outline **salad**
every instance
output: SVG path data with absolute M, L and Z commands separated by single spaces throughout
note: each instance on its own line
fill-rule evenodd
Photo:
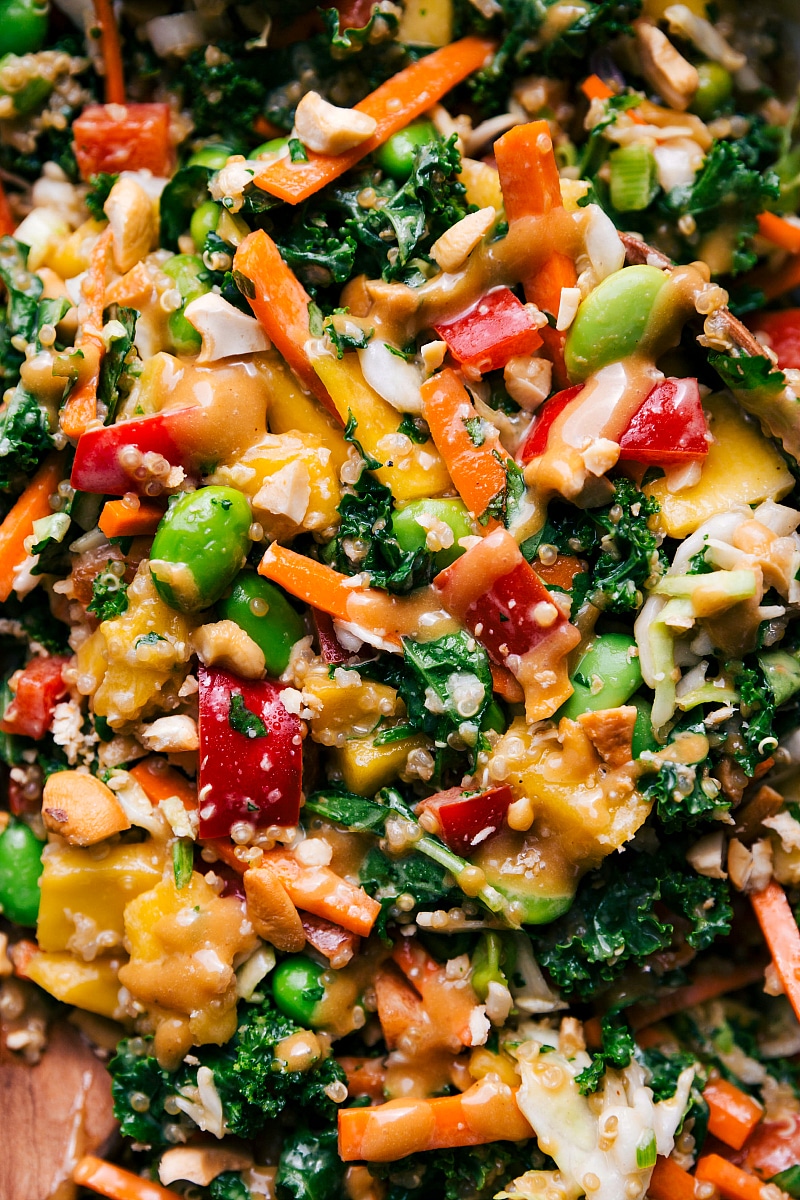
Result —
M 0 22 L 0 642 L 2 649 L 0 863 L 0 1081 L 4 1127 L 0 1196 L 17 1200 L 97 1194 L 118 1200 L 773 1200 L 800 1196 L 800 314 L 800 106 L 792 8 L 652 0 L 354 0 L 249 4 L 9 0 Z

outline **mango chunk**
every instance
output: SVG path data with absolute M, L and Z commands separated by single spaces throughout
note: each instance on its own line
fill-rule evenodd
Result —
M 63 1002 L 114 1020 L 119 1006 L 118 995 L 119 989 L 118 972 L 122 959 L 114 957 L 104 957 L 85 962 L 66 952 L 50 953 L 40 952 L 33 957 L 26 968 L 27 975 L 48 993 Z
M 414 750 L 430 750 L 433 744 L 425 735 L 419 734 L 382 745 L 374 745 L 376 735 L 349 740 L 341 747 L 332 751 L 336 767 L 341 771 L 344 783 L 348 789 L 361 795 L 370 796 L 389 783 L 405 768 L 409 753 Z
M 793 478 L 778 450 L 763 436 L 756 422 L 744 415 L 734 400 L 724 395 L 708 397 L 704 404 L 714 441 L 711 445 L 698 483 L 677 492 L 669 492 L 666 477 L 645 486 L 645 493 L 655 498 L 661 506 L 657 528 L 669 537 L 685 538 L 712 516 L 727 512 L 736 505 L 760 503 L 768 499 L 779 500 L 792 489 Z

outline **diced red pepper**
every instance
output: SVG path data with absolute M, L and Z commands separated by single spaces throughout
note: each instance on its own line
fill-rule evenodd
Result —
M 118 173 L 125 170 L 150 170 L 156 177 L 170 177 L 175 164 L 175 151 L 170 135 L 170 106 L 165 103 L 88 105 L 73 124 L 75 154 L 82 178 L 88 180 L 97 173 Z
M 370 21 L 376 0 L 338 0 L 334 6 L 339 11 L 340 25 L 341 29 L 362 28 Z
M 647 396 L 632 418 L 620 441 L 619 460 L 660 465 L 700 459 L 708 453 L 708 432 L 697 380 L 668 378 L 657 384 Z
M 733 1156 L 747 1168 L 755 1171 L 764 1179 L 768 1179 L 800 1163 L 800 1114 L 793 1114 L 776 1121 L 765 1121 L 757 1126 L 744 1144 L 742 1156 Z
M 435 325 L 436 332 L 447 344 L 449 351 L 458 362 L 473 366 L 482 372 L 503 368 L 512 357 L 531 354 L 543 344 L 530 312 L 507 287 L 499 287 L 489 292 L 472 308 L 451 321 Z
M 767 346 L 776 353 L 780 369 L 800 369 L 800 308 L 794 307 L 779 312 L 761 313 L 747 322 L 752 330 L 767 335 L 764 339 Z
M 14 697 L 0 720 L 0 730 L 5 733 L 21 735 L 37 740 L 41 739 L 50 727 L 54 706 L 67 694 L 68 689 L 62 678 L 62 671 L 70 659 L 64 656 L 34 657 L 24 668 L 18 678 Z
M 199 775 L 199 834 L 203 839 L 226 837 L 236 823 L 245 822 L 260 828 L 272 825 L 291 826 L 299 819 L 302 776 L 302 743 L 299 718 L 286 710 L 280 698 L 282 685 L 269 680 L 247 681 L 223 670 L 211 670 L 201 665 L 198 671 L 200 760 Z M 237 730 L 232 723 L 249 722 L 251 713 L 266 730 L 266 735 L 250 734 Z
M 502 828 L 509 806 L 513 801 L 513 794 L 508 786 L 502 786 L 476 793 L 461 787 L 454 787 L 425 799 L 417 807 L 416 812 L 429 811 L 435 814 L 440 826 L 442 839 L 456 853 L 465 857 L 498 833 Z
M 532 428 L 520 453 L 521 462 L 526 463 L 535 457 L 541 456 L 546 450 L 549 431 L 555 420 L 568 405 L 583 389 L 584 384 L 577 384 L 562 390 L 547 400 L 537 414 Z
M 316 632 L 321 655 L 327 664 L 338 664 L 348 661 L 353 657 L 341 644 L 336 635 L 331 616 L 327 613 L 312 607 L 310 611 Z
M 87 430 L 78 440 L 71 476 L 71 486 L 81 491 L 110 495 L 123 495 L 127 492 L 143 492 L 146 484 L 152 479 L 145 462 L 141 468 L 141 477 L 137 477 L 136 468 L 126 468 L 120 460 L 120 452 L 131 446 L 143 455 L 150 453 L 161 455 L 173 466 L 181 466 L 191 475 L 194 465 L 186 443 L 185 432 L 190 421 L 197 416 L 198 409 L 186 408 L 123 421 L 109 426 L 100 426 Z
M 303 929 L 308 943 L 328 960 L 334 969 L 340 969 L 349 963 L 359 950 L 361 940 L 358 935 L 327 919 L 303 911 L 300 916 Z

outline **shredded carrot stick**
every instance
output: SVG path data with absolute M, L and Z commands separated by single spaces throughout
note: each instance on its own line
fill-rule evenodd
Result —
M 341 426 L 341 419 L 327 390 L 314 369 L 305 347 L 310 336 L 309 321 L 310 297 L 292 271 L 283 260 L 276 244 L 264 231 L 256 231 L 245 238 L 237 249 L 233 264 L 234 272 L 251 282 L 253 294 L 245 293 L 255 315 L 291 369 L 306 389 L 319 399 Z
M 225 839 L 211 839 L 203 843 L 215 852 L 218 858 L 229 866 L 240 875 L 243 875 L 248 868 L 249 864 L 241 860 L 236 854 L 233 843 Z
M 0 236 L 4 236 L 13 234 L 16 224 L 11 211 L 7 196 L 0 180 Z
M 351 1097 L 360 1096 L 367 1096 L 375 1100 L 383 1100 L 385 1096 L 386 1067 L 383 1058 L 371 1057 L 342 1056 L 336 1059 L 347 1076 L 348 1093 Z M 380 979 L 380 973 L 375 982 Z
M 177 797 L 188 811 L 197 809 L 197 787 L 177 770 L 169 766 L 164 759 L 154 756 L 142 760 L 130 769 L 130 773 L 154 805 L 173 796 Z
M 719 1191 L 724 1200 L 761 1200 L 762 1195 L 763 1181 L 727 1160 L 716 1154 L 709 1154 L 699 1158 L 695 1171 L 696 1179 L 714 1184 Z
M 783 888 L 773 880 L 763 891 L 751 894 L 750 899 L 785 993 L 796 1015 L 800 1018 L 800 932 Z
M 741 1148 L 749 1135 L 762 1118 L 763 1108 L 756 1100 L 725 1079 L 719 1078 L 710 1081 L 703 1090 L 703 1096 L 709 1108 L 708 1131 L 727 1145 L 737 1150 Z
M 593 74 L 586 79 L 580 86 L 581 90 L 588 100 L 606 100 L 612 98 L 615 94 L 609 86 L 597 75 Z M 643 117 L 637 112 L 635 107 L 627 110 L 628 114 L 636 123 L 641 124 L 645 123 Z
M 97 391 L 99 382 L 101 360 L 104 350 L 102 335 L 107 262 L 112 240 L 112 230 L 108 226 L 100 235 L 92 251 L 89 268 L 82 284 L 83 303 L 86 314 L 75 345 L 83 353 L 85 364 L 82 375 L 71 391 L 61 412 L 60 418 L 61 428 L 68 437 L 77 439 L 97 416 Z
M 264 854 L 263 862 L 274 869 L 290 898 L 297 908 L 327 919 L 360 936 L 369 936 L 381 909 L 380 903 L 369 896 L 364 889 L 351 884 L 327 867 L 303 867 L 288 851 L 274 850 Z
M 659 1157 L 656 1162 L 647 1193 L 649 1200 L 695 1200 L 695 1179 L 672 1159 Z
M 258 568 L 258 573 L 278 584 L 294 596 L 342 621 L 353 620 L 347 607 L 354 590 L 346 576 L 325 565 L 275 543 L 268 548 Z
M 56 493 L 58 485 L 64 476 L 64 464 L 62 456 L 53 454 L 46 459 L 22 494 L 8 513 L 0 526 L 0 601 L 5 602 L 13 591 L 14 571 L 26 560 L 25 540 L 33 533 L 33 521 L 52 515 L 53 510 L 50 504 L 50 496 Z
M 686 1009 L 757 982 L 763 975 L 765 963 L 761 962 L 737 967 L 726 973 L 720 972 L 699 977 L 689 984 L 651 1002 L 643 1001 L 626 1008 L 626 1018 L 635 1032 L 648 1026 L 664 1020 Z
M 524 703 L 524 693 L 521 686 L 508 669 L 497 664 L 490 663 L 490 667 L 492 678 L 493 692 L 499 695 L 508 703 Z
M 424 1012 L 422 1000 L 420 995 L 394 964 L 389 963 L 382 966 L 375 979 L 375 990 L 378 1017 L 387 1047 L 391 1050 L 396 1048 L 401 1037 L 412 1027 L 419 1028 L 424 1020 Z
M 429 955 L 416 938 L 404 938 L 396 941 L 392 956 L 394 961 L 422 998 L 423 1004 L 431 1016 L 432 1021 L 444 1039 L 466 1046 L 471 1044 L 470 1022 L 477 999 L 471 988 L 453 989 L 446 976 L 445 968 Z
M 104 67 L 105 99 L 107 104 L 125 104 L 125 90 L 122 57 L 119 32 L 113 11 L 111 0 L 93 0 L 96 21 L 100 29 L 101 50 Z
M 295 162 L 285 157 L 271 164 L 254 177 L 257 186 L 292 205 L 301 202 L 341 175 L 432 106 L 454 87 L 482 66 L 496 44 L 476 37 L 467 37 L 436 50 L 393 76 L 355 106 L 355 110 L 374 118 L 377 124 L 374 134 L 357 146 L 339 155 L 327 155 L 308 151 L 308 161 Z
M 166 510 L 164 505 L 154 501 L 141 501 L 137 509 L 133 509 L 126 504 L 124 500 L 107 501 L 101 512 L 97 525 L 107 538 L 131 536 L 145 536 L 154 534 Z
M 800 254 L 800 224 L 796 224 L 772 212 L 766 211 L 757 215 L 758 230 L 760 235 L 773 244 L 782 248 L 793 254 Z
M 448 368 L 426 380 L 421 389 L 424 415 L 437 449 L 443 458 L 454 484 L 467 507 L 476 518 L 480 518 L 486 511 L 490 503 L 507 485 L 505 462 L 509 457 L 497 438 L 486 440 L 480 447 L 474 444 L 465 421 L 478 416 L 468 393 L 453 370 Z M 487 532 L 497 527 L 499 523 L 492 517 L 486 525 Z
M 339 1153 L 342 1160 L 391 1161 L 422 1151 L 480 1145 L 499 1140 L 519 1141 L 532 1136 L 532 1130 L 517 1104 L 515 1094 L 509 1087 L 500 1092 L 479 1082 L 463 1094 L 429 1099 L 400 1099 L 368 1108 L 339 1110 Z
M 73 1172 L 73 1180 L 77 1185 L 91 1189 L 109 1200 L 179 1200 L 178 1194 L 160 1185 L 94 1156 L 84 1156 L 78 1163 Z
M 764 294 L 766 300 L 771 301 L 776 299 L 800 285 L 800 253 L 787 259 L 781 266 L 774 268 L 766 264 L 757 268 L 742 278 L 743 282 L 753 288 L 760 289 Z

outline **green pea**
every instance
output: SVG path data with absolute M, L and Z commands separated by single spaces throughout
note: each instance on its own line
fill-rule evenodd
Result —
M 481 935 L 478 945 L 472 959 L 472 968 L 471 983 L 476 994 L 481 1001 L 485 1001 L 488 993 L 490 983 L 495 982 L 503 986 L 507 986 L 507 979 L 500 966 L 503 950 L 503 946 L 500 935 L 494 932 L 488 932 Z
M 226 145 L 213 143 L 205 146 L 191 155 L 187 162 L 186 166 L 204 166 L 214 170 L 219 170 L 224 167 L 229 157 L 236 152 Z
M 202 337 L 184 314 L 183 308 L 170 314 L 167 324 L 172 346 L 176 354 L 189 356 L 198 354 L 202 345 Z
M 0 24 L 0 55 L 11 53 L 21 55 L 38 51 L 42 47 L 47 33 L 49 16 L 49 5 L 46 0 L 6 0 L 2 13 L 3 18 Z
M 374 157 L 379 167 L 389 176 L 399 182 L 405 182 L 411 175 L 414 157 L 419 148 L 436 140 L 437 134 L 434 126 L 429 121 L 421 121 L 412 124 L 394 134 L 375 151 Z
M 260 145 L 249 153 L 248 158 L 251 160 L 269 157 L 279 156 L 288 144 L 290 138 L 286 137 L 279 137 L 268 141 Z
M 654 752 L 661 747 L 653 732 L 651 716 L 652 705 L 641 696 L 633 696 L 626 702 L 636 707 L 637 713 L 632 739 L 632 754 L 634 759 L 640 757 L 645 751 Z
M 190 233 L 199 254 L 203 251 L 208 234 L 216 230 L 221 214 L 221 206 L 210 199 L 200 204 L 192 215 L 190 223 Z
M 607 633 L 597 637 L 579 662 L 571 680 L 574 690 L 573 694 L 559 710 L 559 717 L 567 717 L 573 720 L 585 712 L 618 707 L 626 702 L 641 686 L 642 678 L 638 657 L 631 655 L 636 645 L 634 638 L 622 633 Z
M 25 115 L 32 111 L 41 107 L 54 88 L 51 82 L 39 76 L 35 76 L 31 79 L 19 90 L 8 92 L 0 88 L 0 95 L 10 97 L 13 103 L 16 114 Z M 0 60 L 0 71 L 19 62 L 18 56 L 11 54 L 5 54 Z
M 272 973 L 272 987 L 275 1004 L 284 1015 L 297 1022 L 304 1027 L 313 1027 L 315 1010 L 319 1001 L 323 998 L 325 989 L 322 983 L 323 968 L 304 955 L 296 955 L 285 958 Z
M 250 545 L 249 530 L 252 520 L 250 506 L 243 494 L 229 487 L 208 486 L 183 495 L 170 506 L 160 523 L 152 545 L 150 568 L 155 587 L 164 601 L 174 609 L 187 613 L 199 611 L 217 602 L 243 565 Z
M 568 334 L 565 347 L 565 361 L 570 378 L 576 382 L 584 380 L 593 372 L 611 363 L 623 360 L 636 351 L 647 329 L 652 308 L 667 277 L 661 269 L 644 265 L 623 268 L 604 279 L 581 304 Z
M 733 89 L 733 80 L 731 74 L 719 63 L 709 61 L 698 64 L 697 68 L 700 84 L 690 107 L 692 112 L 704 119 L 712 118 L 730 97 Z
M 454 537 L 452 546 L 437 551 L 434 558 L 437 568 L 441 570 L 448 566 L 464 553 L 464 548 L 459 545 L 459 539 L 472 535 L 472 528 L 467 509 L 462 501 L 453 499 L 422 499 L 411 502 L 394 513 L 392 520 L 392 533 L 403 551 L 415 551 L 425 548 L 427 531 L 416 519 L 421 516 L 430 517 L 443 522 L 452 530 Z
M 38 882 L 42 871 L 41 855 L 44 845 L 24 822 L 12 821 L 0 837 L 0 909 L 5 917 L 19 925 L 34 926 L 37 920 L 40 898 Z
M 192 300 L 210 291 L 209 275 L 199 255 L 178 254 L 167 260 L 162 269 L 175 283 L 181 295 L 183 306 L 171 314 L 168 320 L 168 329 L 175 353 L 190 355 L 198 353 L 202 343 L 201 336 L 184 315 L 185 305 Z
M 274 584 L 251 571 L 244 571 L 235 579 L 232 591 L 217 604 L 220 616 L 235 622 L 252 638 L 265 654 L 267 673 L 271 676 L 279 676 L 288 665 L 292 646 L 306 634 L 303 620 L 291 605 L 282 590 Z

